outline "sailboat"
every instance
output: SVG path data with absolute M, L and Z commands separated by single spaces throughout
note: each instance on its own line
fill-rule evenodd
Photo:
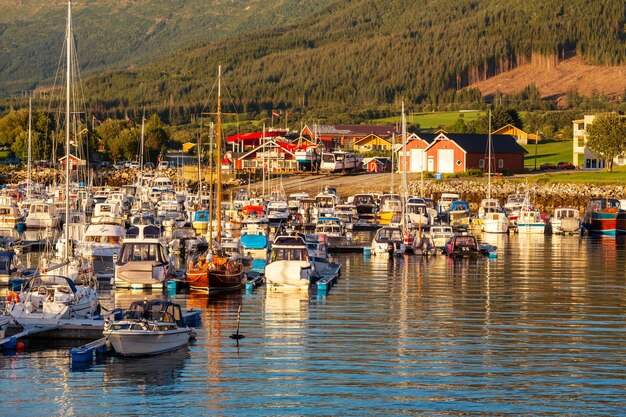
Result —
M 43 320 L 50 319 L 55 320 L 69 318 L 89 318 L 98 315 L 99 305 L 97 298 L 97 282 L 93 275 L 93 267 L 85 267 L 86 259 L 79 257 L 70 258 L 68 243 L 66 243 L 61 259 L 56 257 L 49 260 L 44 258 L 37 274 L 30 279 L 8 308 L 9 313 L 12 318 L 23 325 L 41 324 Z M 66 107 L 65 111 L 66 155 L 70 155 L 70 103 L 72 83 L 70 75 L 71 71 L 71 59 L 73 44 L 71 20 L 71 1 L 68 0 L 66 39 Z M 65 199 L 65 234 L 69 236 L 69 197 L 70 161 L 66 158 Z
M 222 218 L 221 213 L 222 197 L 221 162 L 222 158 L 221 151 L 221 114 L 221 66 L 218 66 L 217 120 L 215 133 L 216 137 L 216 150 L 217 170 L 215 207 L 209 210 L 211 215 L 215 214 L 216 232 L 215 241 L 213 235 L 212 221 L 209 225 L 209 250 L 196 260 L 190 261 L 186 271 L 186 280 L 191 288 L 204 290 L 210 292 L 224 291 L 238 289 L 242 287 L 245 281 L 242 259 L 234 257 L 226 257 L 221 245 Z
M 492 149 L 493 147 L 491 133 L 491 111 L 489 114 L 488 158 L 488 179 L 487 198 L 482 200 L 479 209 L 478 216 L 482 224 L 482 230 L 486 233 L 507 233 L 509 226 L 509 220 L 497 199 L 492 199 L 491 194 L 491 177 Z

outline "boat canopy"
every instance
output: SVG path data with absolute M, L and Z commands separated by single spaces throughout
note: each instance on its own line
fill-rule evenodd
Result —
M 36 275 L 31 278 L 24 288 L 32 290 L 34 288 L 42 286 L 48 287 L 55 286 L 61 286 L 65 285 L 69 287 L 72 293 L 76 293 L 77 289 L 75 283 L 69 278 L 64 276 L 58 275 Z
M 125 314 L 123 319 L 130 320 L 148 320 L 166 322 L 174 322 L 181 326 L 184 326 L 180 305 L 161 299 L 151 299 L 153 300 L 133 301 Z

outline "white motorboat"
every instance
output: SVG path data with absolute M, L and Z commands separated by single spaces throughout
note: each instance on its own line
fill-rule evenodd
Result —
M 452 227 L 448 226 L 431 226 L 430 231 L 430 237 L 435 248 L 441 250 L 443 249 L 454 234 Z
M 126 230 L 123 226 L 116 224 L 91 224 L 86 229 L 83 240 L 77 248 L 79 252 L 88 257 L 97 258 L 111 258 L 119 255 L 126 232 Z
M 132 288 L 161 287 L 171 270 L 172 266 L 165 247 L 165 243 L 161 237 L 159 228 L 151 225 L 139 225 L 128 229 L 115 268 L 115 283 L 117 287 Z
M 288 203 L 284 200 L 275 200 L 268 203 L 266 208 L 267 212 L 267 217 L 268 221 L 272 224 L 286 224 L 289 219 L 289 208 Z
M 276 237 L 272 245 L 269 262 L 265 268 L 265 275 L 266 281 L 269 286 L 282 286 L 306 288 L 310 286 L 312 278 L 312 269 L 305 239 L 299 235 L 287 235 Z
M 106 339 L 111 345 L 117 354 L 124 356 L 141 356 L 154 355 L 178 349 L 188 344 L 193 334 L 193 329 L 187 326 L 183 319 L 180 305 L 160 299 L 149 300 L 132 302 L 121 320 L 112 322 L 106 321 L 103 333 Z
M 380 256 L 395 256 L 404 254 L 406 250 L 406 247 L 404 243 L 404 235 L 402 230 L 400 227 L 390 226 L 384 226 L 377 230 L 371 244 L 371 253 Z
M 579 210 L 571 207 L 557 207 L 551 219 L 552 233 L 555 234 L 575 234 L 580 232 L 582 222 Z
M 29 279 L 24 288 L 18 293 L 10 293 L 6 300 L 10 300 L 7 309 L 8 314 L 21 325 L 30 324 L 47 320 L 52 320 L 76 318 L 92 318 L 99 315 L 99 304 L 97 298 L 97 281 L 92 280 L 78 284 L 66 276 L 56 275 L 36 275 Z

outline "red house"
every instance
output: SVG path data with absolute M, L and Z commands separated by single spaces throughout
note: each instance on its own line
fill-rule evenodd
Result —
M 409 172 L 420 172 L 422 168 L 429 172 L 452 173 L 460 173 L 472 169 L 479 169 L 486 172 L 488 168 L 488 152 L 489 134 L 457 134 L 442 132 L 436 135 L 430 134 L 420 134 L 407 143 L 406 150 L 402 149 L 398 156 L 401 163 L 405 157 Z M 510 172 L 519 173 L 524 172 L 524 156 L 527 152 L 522 146 L 517 143 L 516 138 L 510 135 L 492 135 L 492 172 Z M 423 147 L 425 142 L 429 142 L 427 146 Z

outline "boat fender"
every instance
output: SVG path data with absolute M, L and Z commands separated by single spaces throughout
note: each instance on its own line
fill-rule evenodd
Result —
M 12 304 L 14 303 L 18 303 L 20 302 L 20 298 L 18 293 L 12 291 L 12 292 L 9 293 L 6 300 L 7 302 Z

